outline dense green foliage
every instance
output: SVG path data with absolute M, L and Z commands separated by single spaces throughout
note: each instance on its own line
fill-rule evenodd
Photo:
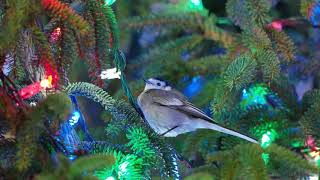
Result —
M 0 69 L 7 68 L 8 74 L 0 73 L 0 179 L 34 178 L 39 179 L 223 179 L 269 179 L 275 177 L 282 179 L 291 179 L 304 178 L 319 172 L 317 166 L 308 159 L 305 150 L 312 151 L 304 142 L 309 134 L 315 138 L 315 145 L 319 144 L 319 133 L 320 94 L 317 86 L 304 95 L 303 100 L 299 101 L 285 69 L 295 65 L 298 49 L 286 29 L 278 30 L 270 25 L 279 17 L 269 0 L 228 0 L 225 5 L 226 17 L 220 17 L 204 8 L 201 2 L 185 0 L 168 2 L 151 0 L 143 1 L 134 1 L 118 0 L 113 8 L 100 1 L 90 0 L 76 1 L 70 0 L 8 1 L 0 0 Z M 215 120 L 227 127 L 259 139 L 261 146 L 242 141 L 237 138 L 207 130 L 200 130 L 188 133 L 172 138 L 165 138 L 154 133 L 144 119 L 134 99 L 143 90 L 142 77 L 161 76 L 175 84 L 181 91 L 193 77 L 200 77 L 206 80 L 204 88 L 190 100 L 200 108 L 208 108 Z M 69 97 L 81 99 L 80 108 L 92 123 L 99 122 L 99 126 L 90 126 L 89 132 L 94 132 L 93 142 L 85 139 L 80 128 L 73 128 L 80 140 L 74 162 L 67 159 L 59 147 L 68 145 L 55 139 L 71 115 L 72 107 Z M 59 77 L 57 87 L 41 91 L 38 95 L 26 100 L 21 100 L 17 91 L 29 84 L 40 81 L 45 73 L 44 63 L 48 63 L 57 70 Z M 148 44 L 139 51 L 135 37 L 144 33 L 148 28 L 157 33 L 152 42 L 152 47 Z M 311 20 L 309 10 L 320 3 L 315 0 L 301 0 L 301 17 Z M 101 80 L 100 72 L 113 67 L 121 72 L 120 80 Z M 84 80 L 90 79 L 92 83 L 86 82 L 73 82 L 69 75 L 73 73 L 78 74 Z M 149 5 L 159 1 L 161 9 L 149 14 Z M 120 48 L 127 54 L 131 54 L 129 46 L 134 46 L 135 52 L 127 62 Z M 308 72 L 319 82 L 319 73 L 316 68 Z M 61 28 L 61 34 L 52 40 L 53 33 L 57 28 Z M 314 57 L 308 66 L 320 67 Z M 87 68 L 89 72 L 78 72 L 79 66 Z M 103 122 L 99 121 L 100 111 L 103 112 Z M 85 108 L 85 102 L 90 102 L 90 107 Z M 85 60 L 86 65 L 81 65 L 81 60 Z M 30 102 L 36 102 L 36 106 L 31 106 Z M 224 52 L 215 52 L 218 48 Z M 102 125 L 104 130 L 100 131 Z

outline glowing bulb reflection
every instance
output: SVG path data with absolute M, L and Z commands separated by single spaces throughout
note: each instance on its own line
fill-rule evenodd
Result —
M 50 74 L 47 79 L 45 79 L 41 80 L 40 85 L 42 88 L 51 88 L 52 86 L 52 77 Z
M 79 121 L 80 117 L 80 113 L 78 111 L 74 111 L 76 112 L 73 112 L 71 119 L 69 119 L 69 123 L 72 127 L 74 125 Z
M 195 4 L 193 5 L 197 6 L 201 5 L 201 0 L 191 0 L 192 4 Z
M 111 176 L 109 177 L 108 177 L 104 180 L 115 180 L 115 178 Z
M 117 0 L 105 0 L 105 4 L 110 6 L 111 5 Z
M 119 178 L 120 177 L 124 175 L 125 174 L 127 170 L 127 166 L 129 165 L 129 162 L 126 161 L 121 164 L 119 166 L 120 171 L 118 173 Z

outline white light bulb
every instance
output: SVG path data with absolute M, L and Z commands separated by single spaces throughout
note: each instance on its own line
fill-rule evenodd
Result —
M 113 69 L 109 69 L 102 71 L 100 75 L 101 79 L 113 79 L 117 78 L 120 79 L 121 72 L 119 70 L 118 72 L 116 68 L 111 68 Z

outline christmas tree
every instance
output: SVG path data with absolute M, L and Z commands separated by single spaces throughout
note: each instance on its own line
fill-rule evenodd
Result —
M 319 143 L 320 119 L 319 63 L 317 50 L 319 46 L 320 4 L 318 0 L 159 0 L 28 0 L 0 0 L 0 179 L 102 179 L 106 180 L 125 179 L 305 179 L 318 178 L 320 159 Z M 168 81 L 197 107 L 221 125 L 258 140 L 259 144 L 250 143 L 237 137 L 206 129 L 201 129 L 171 137 L 156 133 L 136 100 L 145 87 L 143 78 L 160 77 Z

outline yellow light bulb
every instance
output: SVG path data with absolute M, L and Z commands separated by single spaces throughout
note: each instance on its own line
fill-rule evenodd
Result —
M 49 78 L 41 80 L 40 85 L 42 88 L 49 88 L 53 85 L 51 84 L 52 82 L 52 76 L 51 75 L 49 76 L 47 77 Z

